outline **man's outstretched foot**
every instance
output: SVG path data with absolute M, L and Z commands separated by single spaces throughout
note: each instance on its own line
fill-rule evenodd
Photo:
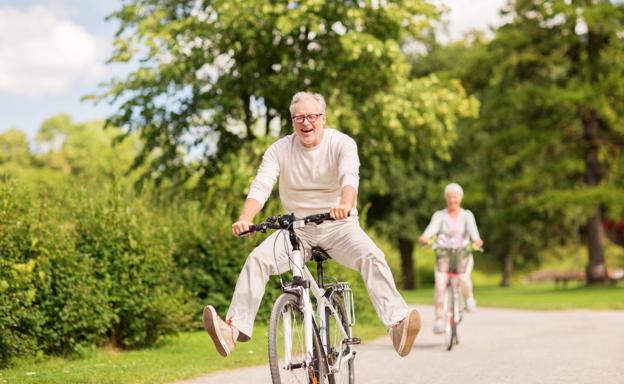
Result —
M 394 348 L 401 357 L 407 356 L 411 352 L 414 341 L 421 328 L 421 320 L 419 312 L 415 309 L 410 309 L 405 319 L 404 319 L 396 325 L 390 328 L 390 336 L 392 340 Z
M 213 306 L 208 305 L 204 308 L 203 315 L 203 323 L 204 327 L 212 339 L 218 352 L 225 357 L 229 355 L 234 350 L 238 331 L 229 324 L 218 316 Z

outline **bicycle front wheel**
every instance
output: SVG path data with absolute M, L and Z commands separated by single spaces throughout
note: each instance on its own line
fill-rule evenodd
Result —
M 345 329 L 348 338 L 352 338 L 351 330 L 342 294 L 335 292 L 332 296 L 332 304 L 338 315 L 338 321 L 329 308 L 326 309 L 326 327 L 325 331 L 327 344 L 327 360 L 329 366 L 334 366 L 339 369 L 335 373 L 330 373 L 328 377 L 330 384 L 355 384 L 354 373 L 354 355 L 349 356 L 352 348 L 348 345 L 341 347 L 345 338 L 340 329 Z
M 453 346 L 454 342 L 456 338 L 456 325 L 455 312 L 456 314 L 455 305 L 455 293 L 452 285 L 447 286 L 447 295 L 445 309 L 445 342 L 447 350 L 451 350 Z
M 289 293 L 283 293 L 275 302 L 270 319 L 269 330 L 269 356 L 270 370 L 273 384 L 303 383 L 310 384 L 323 383 L 326 376 L 325 364 L 316 327 L 313 327 L 313 348 L 312 355 L 308 359 L 305 342 L 303 315 L 299 305 L 299 297 Z

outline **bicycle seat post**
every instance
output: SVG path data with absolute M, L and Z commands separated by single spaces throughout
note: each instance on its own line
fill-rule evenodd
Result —
M 323 289 L 324 288 L 323 279 L 324 281 L 323 266 L 323 261 L 321 260 L 322 261 L 317 261 L 317 279 L 319 288 Z

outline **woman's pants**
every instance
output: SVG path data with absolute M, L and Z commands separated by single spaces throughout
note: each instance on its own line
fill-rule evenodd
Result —
M 440 320 L 444 318 L 444 303 L 447 285 L 449 278 L 448 274 L 443 272 L 438 272 L 436 268 L 435 275 L 435 289 L 434 293 L 435 317 L 436 320 Z M 470 275 L 473 269 L 474 263 L 472 255 L 470 255 L 466 260 L 466 265 L 465 272 L 459 275 L 460 288 L 465 298 L 473 297 L 473 286 Z

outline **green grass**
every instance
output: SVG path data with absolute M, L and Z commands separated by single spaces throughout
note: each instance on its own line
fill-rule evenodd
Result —
M 116 383 L 132 384 L 137 383 L 167 383 L 194 377 L 214 371 L 267 363 L 267 326 L 257 326 L 254 330 L 254 337 L 249 343 L 238 343 L 233 354 L 226 358 L 219 356 L 207 334 L 201 331 L 183 333 L 178 336 L 169 338 L 160 348 L 121 352 L 102 349 L 88 353 L 76 359 L 46 358 L 39 361 L 32 359 L 22 359 L 12 368 L 0 371 L 0 383 L 14 384 L 21 383 Z M 384 327 L 378 324 L 356 324 L 353 333 L 364 341 L 371 340 L 386 333 Z
M 474 294 L 480 307 L 494 307 L 545 310 L 584 309 L 611 310 L 617 309 L 624 310 L 624 284 L 610 287 L 602 286 L 587 286 L 571 283 L 567 289 L 555 289 L 554 283 L 544 283 L 543 284 L 517 285 L 506 288 L 491 285 L 474 287 Z M 433 291 L 431 287 L 412 291 L 406 291 L 402 292 L 407 302 L 417 304 L 431 304 Z

